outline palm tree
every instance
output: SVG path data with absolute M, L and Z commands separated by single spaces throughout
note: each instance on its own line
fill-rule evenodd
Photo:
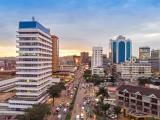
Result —
M 119 119 L 119 115 L 121 112 L 121 107 L 119 106 L 115 106 L 114 108 L 114 112 L 117 116 L 117 120 Z
M 96 94 L 98 97 L 100 95 L 107 98 L 108 100 L 109 96 L 108 91 L 105 87 L 100 87 L 98 92 Z
M 48 104 L 36 104 L 38 105 L 33 105 L 33 107 L 31 108 L 29 108 L 25 110 L 25 114 L 23 115 L 18 116 L 17 119 L 20 120 L 44 120 L 45 117 L 49 115 L 50 115 L 50 108 Z
M 110 104 L 103 104 L 102 107 L 102 109 L 105 113 L 106 115 L 106 111 L 110 108 Z

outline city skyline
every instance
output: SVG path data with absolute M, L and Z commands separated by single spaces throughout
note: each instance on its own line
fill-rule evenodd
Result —
M 20 0 L 16 0 L 12 1 L 6 0 L 0 0 L 0 17 L 2 18 L 0 24 L 1 28 L 0 35 L 0 56 L 16 56 L 16 34 L 18 22 L 21 20 L 31 20 L 32 16 L 34 16 L 36 20 L 41 22 L 44 25 L 51 29 L 51 33 L 59 37 L 60 45 L 60 56 L 78 54 L 82 51 L 91 51 L 92 46 L 103 46 L 104 50 L 104 54 L 109 52 L 109 40 L 119 35 L 123 35 L 128 38 L 132 40 L 133 46 L 133 51 L 134 55 L 138 56 L 138 48 L 142 46 L 150 46 L 152 50 L 153 48 L 157 50 L 159 46 L 158 41 L 160 37 L 159 28 L 160 23 L 159 21 L 160 1 L 156 0 L 106 0 L 108 1 L 102 0 L 58 0 L 60 1 L 52 0 L 41 1 L 37 2 L 36 0 L 26 0 L 28 1 Z

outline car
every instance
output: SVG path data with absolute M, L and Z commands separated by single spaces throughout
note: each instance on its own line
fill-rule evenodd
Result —
M 86 105 L 86 102 L 84 100 L 83 105 Z
M 69 107 L 70 105 L 69 101 L 67 104 L 66 102 L 66 106 Z
M 60 120 L 62 120 L 62 115 L 60 114 L 56 117 Z
M 60 101 L 64 102 L 65 101 L 64 98 Z
M 83 110 L 85 109 L 82 105 L 81 110 L 81 111 L 85 111 Z
M 80 118 L 83 119 L 84 119 L 84 115 L 85 114 L 81 113 Z
M 62 108 L 64 106 L 61 104 L 60 103 L 58 107 Z
M 63 111 L 65 114 L 67 112 L 67 108 L 64 108 Z
M 60 111 L 60 107 L 56 107 L 56 112 L 59 112 Z
M 80 120 L 80 115 L 76 115 L 76 119 L 74 120 Z
M 92 101 L 89 100 L 87 100 L 87 104 L 88 104 Z
M 73 98 L 73 95 L 70 95 L 70 98 Z

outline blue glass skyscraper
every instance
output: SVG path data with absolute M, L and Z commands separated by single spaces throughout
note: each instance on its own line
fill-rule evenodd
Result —
M 124 63 L 126 61 L 130 61 L 132 53 L 132 44 L 130 39 L 126 39 L 126 38 L 120 35 L 121 36 L 118 36 L 115 40 L 111 40 L 111 46 L 112 58 L 112 62 L 115 63 Z

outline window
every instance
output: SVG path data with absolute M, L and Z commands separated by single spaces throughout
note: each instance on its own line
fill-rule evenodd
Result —
M 137 95 L 137 99 L 140 100 L 142 100 L 142 96 L 141 95 Z
M 123 94 L 123 92 L 121 91 L 119 91 L 119 94 Z
M 133 93 L 132 92 L 131 97 L 135 97 L 135 94 Z
M 159 101 L 157 99 L 153 98 L 151 98 L 151 102 L 153 103 L 157 103 Z

